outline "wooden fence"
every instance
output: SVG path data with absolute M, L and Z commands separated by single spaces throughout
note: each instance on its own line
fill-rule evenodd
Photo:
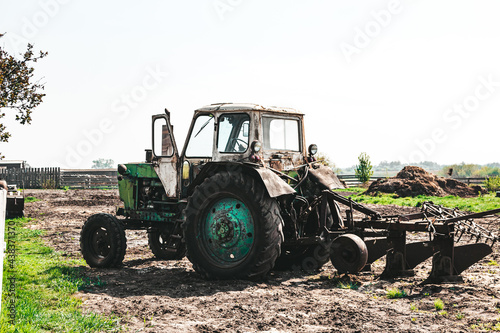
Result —
M 76 189 L 101 188 L 117 188 L 118 184 L 117 175 L 117 169 L 89 169 L 71 170 L 61 170 L 61 187 L 67 187 Z
M 59 188 L 61 185 L 61 173 L 60 168 L 53 167 L 55 168 L 22 168 L 0 169 L 0 178 L 5 180 L 9 184 L 15 184 L 19 188 L 27 188 L 31 189 L 42 188 Z
M 345 182 L 348 188 L 349 187 L 355 187 L 361 185 L 361 182 L 357 179 L 355 175 L 337 175 L 339 179 Z M 480 178 L 482 177 L 478 178 L 452 178 L 462 182 L 463 182 L 468 185 L 481 185 L 485 182 L 486 178 Z M 382 177 L 378 176 L 380 177 L 370 177 L 370 182 L 374 181 L 381 178 L 385 178 L 386 177 Z
M 456 178 L 454 177 L 452 178 L 465 183 L 468 185 L 483 185 L 486 180 L 486 178 Z
M 51 188 L 62 188 L 67 187 L 77 189 L 100 188 L 117 188 L 118 184 L 116 169 L 70 169 L 62 170 L 59 168 L 13 168 L 11 169 L 0 169 L 0 179 L 5 179 L 8 184 L 15 184 L 20 188 L 30 189 Z M 353 187 L 361 185 L 360 181 L 353 175 L 338 175 L 338 178 L 346 183 L 347 187 Z M 453 178 L 470 185 L 482 185 L 486 179 L 484 178 Z M 370 182 L 378 179 L 383 177 L 370 177 Z
M 337 175 L 340 180 L 344 181 L 348 188 L 349 187 L 353 187 L 360 186 L 361 184 L 361 182 L 357 179 L 355 175 Z M 382 177 L 370 177 L 369 183 L 370 182 L 372 182 Z
M 116 169 L 93 169 L 71 170 L 62 170 L 59 168 L 13 168 L 11 169 L 0 169 L 0 179 L 5 179 L 8 184 L 15 184 L 18 188 L 33 189 L 55 189 L 67 187 L 76 189 L 93 188 L 117 188 L 118 183 L 117 178 L 117 173 Z

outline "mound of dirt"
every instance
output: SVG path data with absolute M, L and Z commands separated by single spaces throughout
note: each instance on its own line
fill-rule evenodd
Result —
M 462 197 L 476 197 L 482 190 L 480 186 L 476 186 L 470 187 L 464 183 L 456 180 L 437 176 L 426 171 L 422 168 L 414 166 L 406 166 L 394 177 L 383 179 L 379 179 L 371 184 L 365 194 L 373 195 L 378 192 L 389 193 L 394 193 L 401 197 L 412 197 L 420 195 L 433 196 L 437 196 L 441 197 L 451 195 Z

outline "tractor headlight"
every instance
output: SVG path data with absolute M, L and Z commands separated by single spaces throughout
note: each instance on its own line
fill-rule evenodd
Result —
M 127 171 L 128 171 L 126 166 L 123 164 L 119 164 L 118 167 L 118 173 L 121 175 L 126 175 Z
M 318 148 L 316 144 L 311 144 L 308 149 L 310 155 L 314 155 L 318 152 Z
M 261 151 L 262 147 L 262 146 L 261 142 L 260 142 L 256 140 L 257 141 L 253 141 L 251 145 L 251 150 L 252 148 L 253 153 L 259 153 Z

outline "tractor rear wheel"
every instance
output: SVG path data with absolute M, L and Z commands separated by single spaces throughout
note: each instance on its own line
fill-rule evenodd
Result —
M 82 254 L 87 263 L 91 267 L 99 267 L 99 268 L 120 266 L 124 258 L 126 250 L 126 238 L 123 224 L 113 215 L 100 213 L 90 216 L 82 228 L 80 239 L 80 245 Z
M 220 172 L 206 179 L 195 188 L 193 195 L 189 198 L 186 210 L 186 221 L 184 225 L 184 236 L 187 248 L 187 255 L 195 270 L 207 279 L 221 279 L 244 278 L 261 279 L 272 269 L 276 260 L 280 253 L 283 240 L 283 223 L 280 213 L 279 206 L 275 199 L 270 198 L 262 183 L 243 173 L 235 171 L 233 172 Z
M 148 232 L 148 240 L 149 246 L 151 250 L 157 259 L 164 260 L 178 260 L 182 259 L 185 255 L 186 250 L 185 245 L 180 239 L 178 240 L 177 249 L 169 249 L 167 246 L 169 239 L 171 235 L 167 230 L 161 230 L 154 228 Z

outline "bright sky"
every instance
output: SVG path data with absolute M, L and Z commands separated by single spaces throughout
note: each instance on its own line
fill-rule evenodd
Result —
M 431 160 L 442 164 L 498 162 L 498 132 L 500 116 L 500 2 L 493 0 L 472 1 L 388 0 L 350 1 L 236 0 L 148 1 L 2 0 L 0 7 L 0 32 L 6 32 L 0 43 L 9 52 L 22 52 L 29 41 L 37 48 L 49 52 L 49 56 L 36 64 L 36 72 L 46 84 L 44 103 L 34 111 L 32 126 L 21 126 L 13 121 L 14 115 L 8 109 L 5 121 L 12 135 L 10 142 L 0 144 L 0 151 L 9 159 L 22 159 L 37 167 L 89 168 L 96 158 L 110 158 L 119 163 L 144 160 L 144 149 L 151 147 L 151 115 L 162 113 L 165 107 L 171 111 L 178 147 L 183 145 L 194 110 L 204 105 L 219 102 L 245 102 L 293 107 L 305 113 L 307 143 L 315 143 L 340 167 L 354 165 L 360 152 L 367 152 L 374 163 L 386 160 L 416 161 Z

